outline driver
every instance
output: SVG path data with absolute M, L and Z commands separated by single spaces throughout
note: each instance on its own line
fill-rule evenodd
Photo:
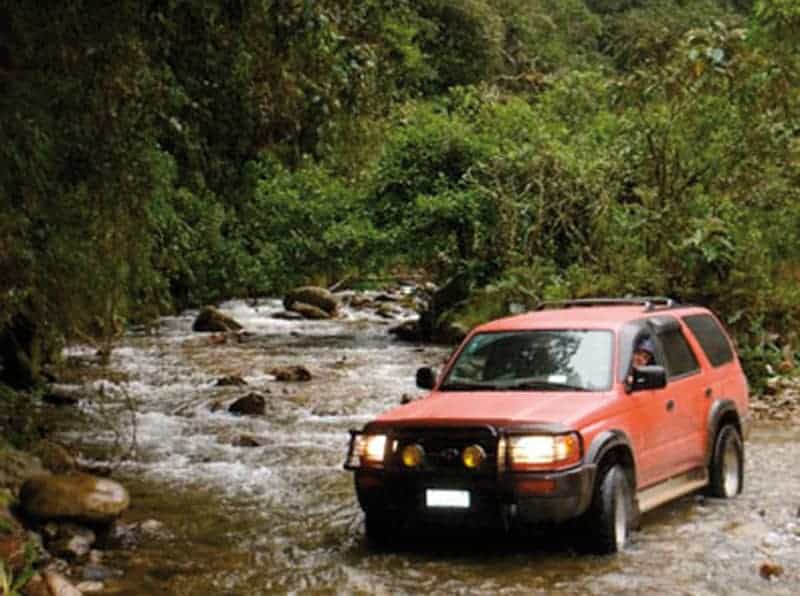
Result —
M 648 338 L 643 338 L 636 346 L 633 354 L 632 363 L 634 368 L 651 365 L 655 362 L 655 353 L 652 341 Z

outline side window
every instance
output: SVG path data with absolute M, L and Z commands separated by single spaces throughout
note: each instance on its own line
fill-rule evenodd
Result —
M 669 329 L 658 335 L 663 347 L 668 373 L 670 378 L 679 377 L 699 370 L 699 366 L 697 360 L 683 335 L 679 329 Z
M 687 325 L 701 346 L 708 359 L 715 368 L 733 360 L 734 355 L 729 342 L 727 338 L 717 322 L 712 316 L 706 314 L 683 316 L 683 320 Z

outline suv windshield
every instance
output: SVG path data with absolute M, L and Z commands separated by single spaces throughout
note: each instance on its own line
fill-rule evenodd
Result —
M 440 388 L 445 391 L 490 390 L 598 391 L 610 389 L 612 374 L 612 356 L 613 334 L 606 330 L 541 330 L 475 334 L 463 350 Z

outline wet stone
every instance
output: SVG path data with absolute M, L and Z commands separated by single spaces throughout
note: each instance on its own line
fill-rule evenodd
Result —
M 251 416 L 263 416 L 266 412 L 266 401 L 264 397 L 256 393 L 251 393 L 238 399 L 229 406 L 228 411 L 233 414 Z
M 229 316 L 225 314 L 213 307 L 207 305 L 199 314 L 195 320 L 192 327 L 193 331 L 200 332 L 218 332 L 237 331 L 242 329 L 242 325 Z
M 220 378 L 216 382 L 216 386 L 224 387 L 225 386 L 240 386 L 247 385 L 247 383 L 241 376 L 235 375 L 231 375 Z
M 265 443 L 259 439 L 251 435 L 240 435 L 233 440 L 232 445 L 238 447 L 243 447 L 247 448 L 260 447 Z
M 85 581 L 96 581 L 101 582 L 121 576 L 123 574 L 119 571 L 102 565 L 88 564 L 83 567 L 81 574 L 81 578 Z
M 83 594 L 87 594 L 103 592 L 105 589 L 105 584 L 99 581 L 85 581 L 78 583 L 77 587 L 81 592 Z
M 125 488 L 118 483 L 108 479 L 100 478 L 86 474 L 39 476 L 27 480 L 20 490 L 20 502 L 23 509 L 31 516 L 42 520 L 55 519 L 74 519 L 92 522 L 107 523 L 114 519 L 130 505 L 130 498 Z
M 773 578 L 776 578 L 783 574 L 784 570 L 782 566 L 771 561 L 767 561 L 762 563 L 759 568 L 759 573 L 762 578 L 769 580 Z
M 288 382 L 306 382 L 311 380 L 312 376 L 309 370 L 305 366 L 299 365 L 294 366 L 280 367 L 271 369 L 268 373 L 275 377 L 277 381 Z
M 47 539 L 47 548 L 54 556 L 71 561 L 81 560 L 87 558 L 96 539 L 95 533 L 89 529 L 73 523 L 56 524 L 55 532 L 51 524 L 47 524 L 45 535 Z

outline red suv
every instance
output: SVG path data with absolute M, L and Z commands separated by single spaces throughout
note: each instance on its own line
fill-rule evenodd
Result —
M 543 305 L 535 311 L 491 322 L 472 330 L 438 377 L 430 367 L 417 370 L 417 385 L 432 392 L 426 398 L 386 411 L 359 431 L 352 431 L 345 469 L 354 471 L 357 497 L 365 513 L 367 538 L 380 544 L 392 540 L 409 525 L 421 523 L 489 524 L 507 527 L 514 523 L 561 522 L 578 517 L 584 523 L 596 551 L 610 553 L 623 549 L 640 513 L 703 487 L 713 497 L 732 498 L 743 490 L 744 438 L 748 429 L 748 386 L 733 345 L 717 318 L 704 307 L 681 305 L 667 298 L 581 299 Z

